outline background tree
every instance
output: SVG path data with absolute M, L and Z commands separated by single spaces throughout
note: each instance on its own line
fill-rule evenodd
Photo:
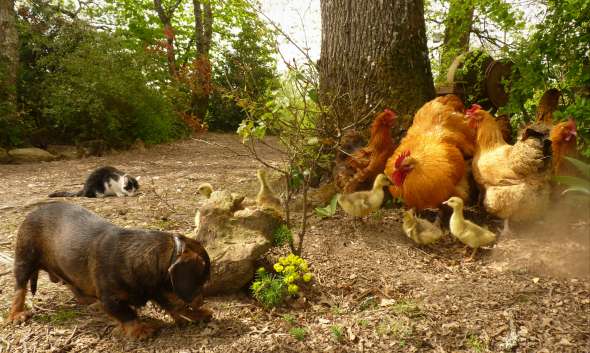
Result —
M 456 56 L 469 50 L 469 45 L 473 22 L 474 9 L 474 5 L 471 1 L 455 0 L 450 0 L 449 11 L 444 21 L 445 29 L 440 60 L 440 64 L 442 71 L 449 67 Z M 437 81 L 438 81 L 446 75 L 439 75 Z
M 319 65 L 321 101 L 326 105 L 332 105 L 336 117 L 341 124 L 359 120 L 373 109 L 391 108 L 402 114 L 412 114 L 426 101 L 434 97 L 434 90 L 428 53 L 423 12 L 423 2 L 406 0 L 373 2 L 358 0 L 321 0 L 322 31 L 321 57 Z
M 211 65 L 209 55 L 211 44 L 213 20 L 212 6 L 209 0 L 201 1 L 197 0 L 193 0 L 194 24 L 194 35 L 196 54 L 193 63 L 194 77 L 191 103 L 193 115 L 203 121 L 209 106 L 209 100 L 212 89 L 211 76 Z
M 14 0 L 0 0 L 0 119 L 15 119 L 17 110 L 16 105 L 17 94 L 16 89 L 18 66 L 19 66 L 18 45 L 18 33 L 16 23 L 16 17 L 14 7 Z

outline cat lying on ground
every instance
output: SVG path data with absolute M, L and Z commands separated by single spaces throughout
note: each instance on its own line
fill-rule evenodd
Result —
M 137 193 L 139 186 L 137 179 L 111 166 L 106 166 L 94 170 L 88 177 L 85 182 L 84 186 L 80 191 L 76 192 L 60 191 L 50 194 L 49 197 L 86 197 L 93 198 L 98 197 L 115 196 L 119 197 L 126 196 L 133 196 Z

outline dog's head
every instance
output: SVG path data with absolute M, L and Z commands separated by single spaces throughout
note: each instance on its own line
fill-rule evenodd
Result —
M 176 296 L 186 303 L 190 303 L 202 296 L 202 288 L 209 278 L 210 274 L 210 260 L 206 251 L 198 241 L 182 236 L 174 236 L 174 249 L 173 260 L 168 270 L 169 275 L 173 291 Z

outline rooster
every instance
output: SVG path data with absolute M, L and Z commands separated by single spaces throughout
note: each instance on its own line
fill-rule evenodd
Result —
M 463 113 L 464 109 L 462 101 L 454 95 L 447 95 L 435 99 L 422 106 L 415 114 L 412 125 L 398 147 L 388 160 L 385 169 L 385 173 L 394 184 L 388 188 L 394 197 L 402 197 L 407 207 L 422 210 L 428 208 L 439 208 L 441 204 L 452 196 L 457 196 L 463 199 L 468 199 L 469 193 L 469 185 L 467 177 L 467 168 L 465 160 L 473 154 L 475 133 L 469 127 Z
M 549 130 L 538 126 L 531 126 L 524 131 L 519 141 L 513 145 L 507 144 L 502 136 L 501 128 L 492 115 L 477 105 L 473 105 L 466 113 L 470 121 L 470 125 L 477 129 L 476 150 L 472 164 L 474 178 L 484 191 L 484 197 L 483 201 L 486 211 L 504 220 L 504 227 L 502 234 L 510 234 L 509 220 L 520 221 L 532 220 L 541 216 L 548 206 L 550 193 L 550 146 L 548 138 Z
M 371 137 L 367 146 L 356 150 L 345 157 L 338 158 L 334 169 L 335 179 L 337 187 L 345 193 L 354 192 L 372 183 L 378 174 L 383 172 L 387 158 L 394 152 L 394 145 L 391 134 L 391 129 L 396 117 L 395 113 L 388 109 L 386 109 L 376 117 L 371 127 Z M 356 135 L 351 135 L 353 141 Z

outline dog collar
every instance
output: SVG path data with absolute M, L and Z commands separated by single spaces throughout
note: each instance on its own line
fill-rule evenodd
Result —
M 174 244 L 174 248 L 172 254 L 170 263 L 171 265 L 175 263 L 179 256 L 184 252 L 185 246 L 184 242 L 177 236 L 173 235 Z

